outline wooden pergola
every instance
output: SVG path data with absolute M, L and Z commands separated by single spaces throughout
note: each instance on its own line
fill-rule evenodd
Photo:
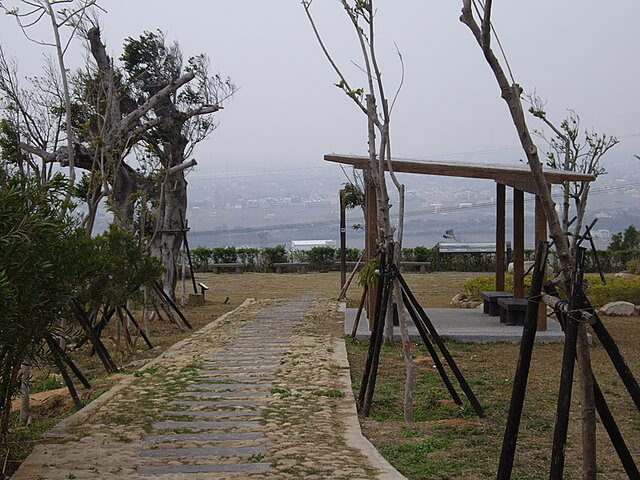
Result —
M 505 221 L 506 187 L 513 188 L 513 233 L 514 297 L 524 297 L 524 193 L 534 194 L 536 198 L 535 209 L 535 241 L 547 240 L 547 221 L 530 168 L 495 165 L 426 161 L 422 162 L 397 159 L 391 161 L 393 172 L 494 180 L 496 184 L 496 291 L 503 291 L 505 287 Z M 375 252 L 377 225 L 376 193 L 369 174 L 369 157 L 336 154 L 325 154 L 324 160 L 352 166 L 363 171 L 365 184 L 365 246 L 367 261 L 373 256 Z M 545 170 L 545 178 L 549 184 L 559 184 L 575 181 L 594 181 L 596 176 L 559 170 Z M 546 312 L 541 308 L 538 323 L 538 330 L 546 330 Z

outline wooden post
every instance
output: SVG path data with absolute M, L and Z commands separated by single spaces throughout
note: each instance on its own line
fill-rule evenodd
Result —
M 371 178 L 371 174 L 368 170 L 364 170 L 365 194 L 365 239 L 366 259 L 368 263 L 376 257 L 377 242 L 377 196 L 375 186 Z M 376 304 L 376 296 L 372 293 L 376 291 L 375 285 L 371 285 L 368 290 L 367 313 L 369 328 L 372 329 Z
M 535 199 L 535 244 L 538 246 L 547 239 L 547 223 L 546 218 L 540 197 L 536 194 Z M 537 331 L 547 331 L 547 321 L 546 308 L 544 305 L 538 310 L 537 327 Z
M 524 298 L 524 191 L 514 188 L 513 195 L 513 236 L 514 250 L 513 254 L 514 278 L 514 289 L 513 293 L 516 298 Z
M 505 204 L 506 190 L 504 184 L 496 183 L 496 267 L 496 282 L 495 291 L 504 291 L 505 287 Z
M 345 193 L 345 189 L 341 189 L 339 193 L 340 205 L 340 287 L 342 291 L 346 282 L 346 210 L 344 198 Z

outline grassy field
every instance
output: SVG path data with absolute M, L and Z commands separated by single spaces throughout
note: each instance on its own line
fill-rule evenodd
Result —
M 424 348 L 414 346 L 418 372 L 415 400 L 416 422 L 402 422 L 402 397 L 404 378 L 404 365 L 400 348 L 386 345 L 383 350 L 379 378 L 371 416 L 362 420 L 363 431 L 386 457 L 410 479 L 487 479 L 495 476 L 519 346 L 508 344 L 467 344 L 448 342 L 448 347 L 485 409 L 488 417 L 478 421 L 467 402 L 460 408 L 450 401 Z M 196 329 L 239 305 L 247 298 L 287 298 L 313 291 L 324 297 L 335 298 L 339 290 L 339 273 L 271 274 L 247 273 L 241 275 L 229 274 L 198 274 L 196 279 L 210 286 L 205 306 L 184 308 L 184 313 Z M 513 479 L 533 479 L 547 476 L 562 351 L 562 345 L 540 345 L 535 349 Z M 633 454 L 640 459 L 640 420 L 638 412 L 614 372 L 603 348 L 595 341 L 592 352 L 596 375 Z M 49 398 L 34 408 L 34 421 L 29 428 L 14 428 L 7 449 L 0 453 L 8 459 L 9 468 L 25 456 L 44 430 L 73 411 L 67 396 L 48 392 Z M 451 298 L 462 291 L 463 283 L 473 277 L 472 273 L 405 274 L 415 294 L 425 307 L 447 307 Z M 134 370 L 147 358 L 154 356 L 189 334 L 168 323 L 156 322 L 152 325 L 151 338 L 155 348 L 149 352 L 139 339 L 133 348 L 118 348 L 111 340 L 106 341 L 118 365 L 124 367 L 125 372 Z M 604 319 L 635 375 L 640 377 L 640 317 Z M 86 401 L 97 396 L 118 379 L 105 376 L 97 359 L 77 351 L 75 357 L 94 384 L 93 389 L 81 392 Z M 580 433 L 578 394 L 572 404 L 566 478 L 579 478 Z M 602 478 L 626 478 L 603 430 L 599 424 L 598 464 Z M 368 344 L 347 340 L 354 389 L 358 388 Z M 56 380 L 41 370 L 36 381 L 41 388 L 55 388 Z M 355 306 L 361 294 L 355 284 L 349 292 L 348 304 Z

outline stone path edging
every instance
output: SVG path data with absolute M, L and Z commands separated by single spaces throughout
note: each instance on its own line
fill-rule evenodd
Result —
M 344 435 L 346 443 L 349 447 L 359 450 L 363 456 L 369 460 L 372 466 L 380 471 L 376 478 L 379 480 L 406 480 L 406 477 L 400 474 L 379 452 L 363 434 L 359 423 L 355 400 L 352 394 L 348 393 L 347 394 L 351 404 L 344 420 L 346 428 Z M 339 379 L 345 392 L 352 392 L 351 379 L 347 355 L 346 346 L 344 340 L 336 340 L 334 347 L 334 361 L 344 369 Z

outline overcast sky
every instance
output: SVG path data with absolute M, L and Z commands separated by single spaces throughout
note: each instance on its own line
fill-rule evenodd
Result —
M 212 70 L 232 77 L 240 91 L 218 116 L 220 127 L 194 154 L 199 162 L 198 173 L 254 171 L 296 168 L 326 168 L 321 156 L 329 152 L 364 154 L 366 150 L 366 117 L 333 85 L 337 80 L 317 45 L 299 0 L 180 0 L 101 0 L 108 13 L 102 15 L 103 37 L 113 58 L 119 57 L 124 37 L 137 37 L 142 31 L 159 29 L 180 43 L 186 56 L 202 52 L 211 58 Z M 378 0 L 377 41 L 387 92 L 393 92 L 398 84 L 400 68 L 393 42 L 403 54 L 406 72 L 405 84 L 393 113 L 391 133 L 395 157 L 480 162 L 517 162 L 521 155 L 510 117 L 489 69 L 467 27 L 458 21 L 461 1 Z M 585 127 L 595 126 L 598 131 L 613 134 L 640 153 L 640 58 L 638 54 L 640 3 L 636 0 L 614 0 L 604 3 L 589 0 L 504 0 L 494 2 L 494 25 L 507 54 L 516 79 L 528 91 L 535 90 L 548 101 L 547 110 L 551 118 L 559 121 L 569 107 L 580 113 Z M 355 86 L 364 85 L 363 75 L 350 62 L 359 60 L 356 39 L 338 0 L 315 0 L 313 10 L 328 46 Z M 45 48 L 26 45 L 13 19 L 1 16 L 0 41 L 8 54 L 16 56 L 25 73 L 33 73 Z M 77 49 L 67 60 L 72 67 L 82 63 Z

